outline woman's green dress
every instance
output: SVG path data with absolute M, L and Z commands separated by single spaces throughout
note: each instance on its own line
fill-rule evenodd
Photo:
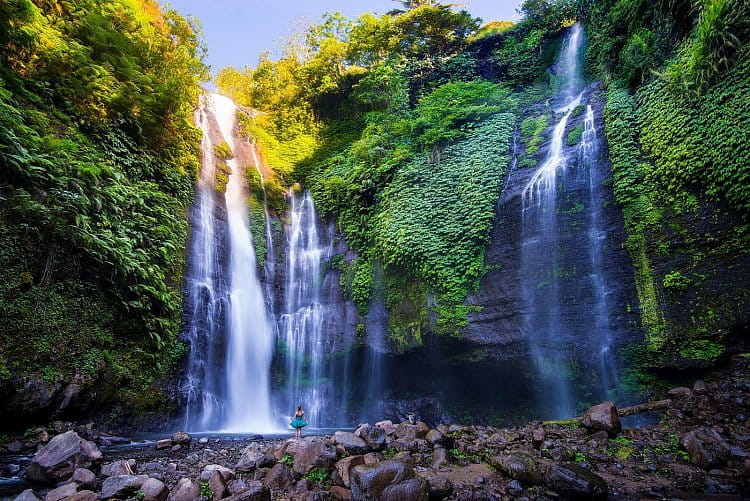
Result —
M 296 429 L 299 429 L 304 427 L 309 423 L 301 416 L 295 416 L 295 417 L 291 423 L 291 426 Z

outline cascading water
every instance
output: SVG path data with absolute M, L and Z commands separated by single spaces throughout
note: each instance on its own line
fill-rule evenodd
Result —
M 289 213 L 290 221 L 287 239 L 286 279 L 284 310 L 279 321 L 279 334 L 285 356 L 286 373 L 285 398 L 287 412 L 293 411 L 297 405 L 303 405 L 311 427 L 321 426 L 330 396 L 330 382 L 324 377 L 323 366 L 327 353 L 323 325 L 326 313 L 325 306 L 321 304 L 321 290 L 322 284 L 321 263 L 330 257 L 331 248 L 321 244 L 314 203 L 308 191 L 300 197 L 290 190 L 289 199 L 291 205 Z
M 536 371 L 539 375 L 545 408 L 560 417 L 574 415 L 577 397 L 571 383 L 596 358 L 594 385 L 602 398 L 613 383 L 614 363 L 610 350 L 612 338 L 610 313 L 602 254 L 603 242 L 606 238 L 599 221 L 603 205 L 601 190 L 601 176 L 597 167 L 597 139 L 593 110 L 589 104 L 586 108 L 585 127 L 577 150 L 566 149 L 568 126 L 572 116 L 578 114 L 587 97 L 582 85 L 579 62 L 583 36 L 581 25 L 577 24 L 572 27 L 556 69 L 563 80 L 562 89 L 557 99 L 562 105 L 554 112 L 558 119 L 552 130 L 547 156 L 522 191 L 521 235 L 522 241 L 520 270 L 524 331 Z M 583 302 L 595 305 L 591 312 L 580 307 Z M 575 164 L 579 169 L 568 169 Z
M 191 348 L 189 355 L 185 388 L 187 399 L 184 424 L 186 429 L 200 428 L 207 429 L 218 426 L 221 415 L 220 393 L 223 386 L 219 380 L 221 360 L 217 348 L 222 334 L 219 320 L 222 306 L 222 281 L 216 251 L 218 243 L 216 218 L 214 212 L 216 205 L 214 184 L 215 166 L 210 130 L 210 115 L 208 98 L 204 97 L 194 119 L 204 133 L 201 141 L 202 163 L 199 181 L 196 188 L 196 200 L 192 210 L 192 234 L 190 260 L 186 291 L 187 335 Z
M 261 186 L 263 193 L 263 197 L 265 224 L 266 252 L 264 265 L 265 281 L 265 293 L 267 301 L 268 311 L 273 312 L 274 308 L 272 285 L 275 274 L 275 253 L 271 223 L 271 218 L 269 212 L 264 178 L 259 157 L 256 146 L 253 144 L 250 150 L 254 165 L 260 178 Z

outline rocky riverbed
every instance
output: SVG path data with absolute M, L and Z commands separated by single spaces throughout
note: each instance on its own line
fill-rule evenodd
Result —
M 437 425 L 434 429 L 419 421 L 394 424 L 389 421 L 360 425 L 354 432 L 338 431 L 331 435 L 271 440 L 255 437 L 239 440 L 211 440 L 177 432 L 170 438 L 137 447 L 116 446 L 125 440 L 84 427 L 56 424 L 57 429 L 40 428 L 35 432 L 38 443 L 13 441 L 5 445 L 5 454 L 20 454 L 25 447 L 37 446 L 32 461 L 17 465 L 7 461 L 0 468 L 4 476 L 19 475 L 32 485 L 15 498 L 22 501 L 92 501 L 100 499 L 132 499 L 144 501 L 239 500 L 421 500 L 432 499 L 479 500 L 529 499 L 750 499 L 750 431 L 748 425 L 750 394 L 749 359 L 741 356 L 734 358 L 731 367 L 712 379 L 696 381 L 692 387 L 673 388 L 658 405 L 662 417 L 656 425 L 622 429 L 619 412 L 610 402 L 594 406 L 581 418 L 563 422 L 533 422 L 524 426 L 501 429 L 481 426 Z

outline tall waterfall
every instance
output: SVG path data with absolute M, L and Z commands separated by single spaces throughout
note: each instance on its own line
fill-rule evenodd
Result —
M 557 120 L 552 129 L 547 156 L 522 190 L 521 229 L 522 240 L 520 271 L 525 333 L 534 365 L 539 376 L 546 408 L 558 416 L 569 416 L 575 413 L 576 398 L 570 381 L 588 369 L 595 372 L 593 385 L 603 398 L 613 382 L 614 360 L 609 352 L 612 339 L 611 326 L 611 307 L 608 303 L 602 250 L 606 236 L 600 227 L 599 221 L 603 206 L 601 187 L 602 176 L 597 167 L 598 142 L 592 106 L 586 106 L 585 125 L 580 144 L 576 148 L 566 147 L 571 117 L 579 113 L 588 96 L 583 87 L 579 62 L 583 38 L 582 27 L 577 23 L 571 29 L 556 66 L 556 73 L 563 79 L 555 115 Z M 591 312 L 582 307 L 583 303 L 595 305 Z
M 216 249 L 220 248 L 215 213 L 216 202 L 214 186 L 215 165 L 210 126 L 210 103 L 208 98 L 204 97 L 194 119 L 204 133 L 201 142 L 201 155 L 202 163 L 199 181 L 196 190 L 196 200 L 192 210 L 192 237 L 190 251 L 190 267 L 188 272 L 186 289 L 187 335 L 191 348 L 189 355 L 185 388 L 187 399 L 184 425 L 186 429 L 198 428 L 209 429 L 219 425 L 221 417 L 221 389 L 223 385 L 220 379 L 223 369 L 220 351 L 221 325 L 219 321 L 222 303 L 222 282 Z
M 193 307 L 188 312 L 188 337 L 192 345 L 188 363 L 186 425 L 189 429 L 255 432 L 270 432 L 275 430 L 271 416 L 270 389 L 270 366 L 273 348 L 273 335 L 267 312 L 265 299 L 259 278 L 248 213 L 244 162 L 249 160 L 238 158 L 239 146 L 235 140 L 236 105 L 229 98 L 215 94 L 205 97 L 196 118 L 203 132 L 201 180 L 198 185 L 190 261 L 191 272 L 188 289 L 189 304 Z M 225 191 L 227 254 L 220 265 L 218 250 L 226 247 L 216 238 L 218 205 L 214 185 L 216 154 L 214 150 L 223 139 L 233 154 L 226 162 L 231 171 Z M 202 393 L 202 402 L 198 402 L 197 393 Z
M 320 427 L 330 396 L 330 384 L 323 372 L 323 364 L 327 355 L 325 334 L 323 325 L 326 313 L 325 307 L 321 303 L 321 291 L 323 283 L 320 264 L 331 256 L 331 248 L 321 244 L 315 207 L 309 191 L 298 197 L 291 189 L 289 193 L 290 208 L 289 212 L 290 222 L 287 236 L 286 281 L 284 307 L 280 320 L 279 333 L 285 354 L 286 376 L 285 399 L 287 412 L 291 412 L 299 405 L 303 405 L 311 427 Z

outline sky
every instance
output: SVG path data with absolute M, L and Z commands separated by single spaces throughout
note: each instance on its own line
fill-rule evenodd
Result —
M 292 33 L 309 24 L 319 21 L 323 13 L 338 11 L 353 20 L 365 11 L 383 14 L 401 5 L 393 0 L 169 0 L 160 0 L 162 4 L 168 5 L 184 15 L 192 15 L 200 21 L 208 51 L 207 61 L 213 73 L 226 66 L 255 66 L 262 51 L 270 50 L 273 58 L 278 53 L 283 41 Z M 455 0 L 473 15 L 486 21 L 495 20 L 518 20 L 517 10 L 522 0 Z

